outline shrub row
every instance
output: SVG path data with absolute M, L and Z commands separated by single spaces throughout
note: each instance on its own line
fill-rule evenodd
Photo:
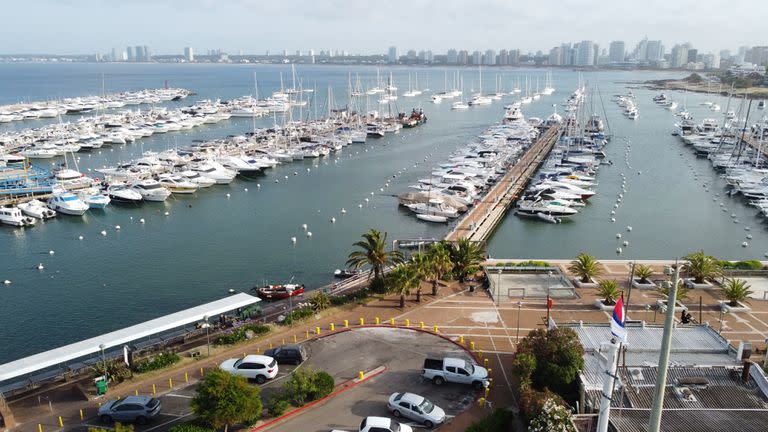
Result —
M 238 327 L 231 332 L 220 336 L 216 339 L 215 344 L 220 345 L 228 345 L 237 343 L 246 340 L 246 333 L 249 331 L 253 332 L 256 336 L 262 335 L 267 333 L 271 330 L 269 326 L 260 324 L 249 324 Z
M 302 406 L 308 402 L 321 399 L 331 394 L 335 387 L 335 382 L 333 377 L 325 371 L 314 370 L 310 367 L 304 367 L 296 369 L 280 390 L 272 394 L 267 401 L 267 408 L 268 414 L 272 417 L 278 417 L 282 415 L 291 404 L 297 406 Z
M 304 319 L 314 316 L 315 312 L 312 307 L 301 307 L 294 310 L 287 314 L 282 324 L 291 325 L 295 322 Z
M 170 352 L 163 352 L 150 359 L 143 360 L 136 363 L 135 367 L 136 373 L 144 373 L 168 367 L 180 361 L 180 357 L 176 353 Z
M 498 263 L 493 266 L 497 267 L 544 267 L 542 268 L 552 267 L 552 265 L 546 261 L 534 260 L 526 260 L 528 261 L 517 262 L 519 263 L 512 262 Z
M 362 289 L 344 295 L 336 296 L 331 298 L 331 305 L 338 306 L 350 303 L 356 302 L 360 302 L 366 300 L 370 295 L 368 289 Z
M 749 270 L 760 270 L 764 268 L 761 262 L 757 260 L 739 261 L 734 262 L 730 261 L 722 260 L 718 262 L 723 269 Z
M 466 430 L 466 432 L 507 432 L 513 430 L 512 423 L 514 419 L 514 414 L 506 409 L 497 408 L 490 414 L 482 419 L 472 423 Z

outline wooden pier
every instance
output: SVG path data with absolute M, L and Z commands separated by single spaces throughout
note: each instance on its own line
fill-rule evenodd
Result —
M 545 130 L 536 141 L 525 153 L 520 159 L 488 193 L 483 200 L 470 209 L 454 229 L 446 236 L 446 240 L 454 241 L 464 238 L 481 243 L 488 239 L 527 184 L 530 179 L 536 172 L 561 135 L 561 127 L 553 126 Z

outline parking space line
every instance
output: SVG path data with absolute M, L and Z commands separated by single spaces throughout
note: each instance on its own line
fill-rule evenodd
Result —
M 192 399 L 193 397 L 194 396 L 178 394 L 174 393 L 169 393 L 164 396 L 167 396 L 178 397 L 183 398 Z
M 144 430 L 143 432 L 149 432 L 156 429 L 167 425 L 175 422 L 183 418 L 185 418 L 192 415 L 194 413 L 188 413 L 188 414 L 181 416 L 175 418 L 166 422 L 165 422 Z

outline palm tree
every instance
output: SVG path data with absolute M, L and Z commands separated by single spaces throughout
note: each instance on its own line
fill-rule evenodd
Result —
M 689 288 L 685 287 L 682 280 L 678 280 L 678 286 L 676 292 L 675 301 L 678 302 L 687 299 L 688 297 Z M 667 283 L 663 283 L 661 287 L 657 289 L 658 292 L 668 298 L 669 298 L 669 290 L 672 284 L 671 282 Z
M 579 277 L 582 283 L 589 283 L 593 277 L 600 275 L 602 271 L 597 260 L 593 257 L 583 252 L 576 256 L 576 258 L 569 264 L 568 270 L 575 275 Z
M 444 242 L 440 242 L 432 245 L 427 253 L 432 263 L 435 276 L 432 282 L 432 295 L 436 297 L 438 290 L 438 281 L 447 273 L 453 269 L 453 262 L 451 261 L 450 250 L 450 244 Z
M 419 285 L 420 281 L 418 277 L 418 273 L 415 267 L 412 263 L 408 263 L 399 266 L 392 271 L 389 275 L 390 289 L 392 291 L 400 296 L 400 307 L 405 308 L 405 299 L 407 295 L 410 295 L 411 290 Z
M 619 285 L 615 280 L 602 280 L 598 283 L 597 292 L 599 296 L 604 298 L 603 303 L 606 305 L 613 305 L 621 293 Z
M 454 269 L 458 274 L 460 283 L 464 281 L 473 268 L 480 264 L 485 258 L 485 252 L 480 245 L 467 239 L 461 239 L 451 245 L 450 254 Z
M 727 279 L 725 285 L 720 290 L 721 295 L 728 300 L 728 305 L 732 307 L 738 306 L 738 302 L 749 303 L 749 298 L 753 293 L 749 284 L 744 279 L 733 279 Z
M 635 269 L 634 274 L 639 280 L 639 284 L 646 284 L 650 283 L 649 278 L 653 276 L 653 271 L 649 265 L 639 264 Z
M 435 276 L 435 272 L 433 264 L 430 257 L 424 253 L 417 253 L 412 255 L 411 262 L 415 269 L 417 274 L 417 278 L 419 279 L 416 294 L 416 301 L 421 302 L 421 281 L 436 277 Z
M 380 283 L 382 279 L 384 268 L 390 265 L 395 265 L 403 262 L 403 255 L 398 251 L 386 251 L 387 237 L 387 233 L 382 234 L 375 229 L 371 229 L 361 236 L 364 239 L 353 244 L 360 249 L 352 252 L 348 255 L 347 265 L 355 269 L 358 269 L 366 265 L 371 266 L 369 277 L 373 276 L 375 282 Z
M 705 284 L 707 279 L 715 278 L 722 275 L 722 268 L 719 262 L 715 257 L 706 255 L 702 249 L 700 251 L 688 254 L 684 258 L 687 262 L 686 267 L 688 274 L 693 277 L 696 284 Z
M 329 296 L 325 292 L 318 290 L 313 293 L 309 300 L 310 304 L 314 310 L 319 311 L 326 309 L 331 306 L 331 301 Z

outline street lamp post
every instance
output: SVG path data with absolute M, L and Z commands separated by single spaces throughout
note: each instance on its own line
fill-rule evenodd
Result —
M 289 309 L 288 313 L 290 314 L 292 310 L 292 297 L 294 289 L 292 286 L 286 286 L 286 290 L 288 294 L 289 298 Z
M 101 350 L 102 364 L 103 367 L 106 374 L 106 368 L 105 349 L 106 348 L 105 344 L 101 343 L 99 346 L 100 350 Z
M 522 300 L 517 302 L 518 309 L 517 326 L 516 339 L 516 343 L 519 343 L 520 323 L 521 309 L 521 308 L 523 304 Z
M 498 277 L 497 278 L 497 286 L 496 291 L 497 303 L 497 307 L 501 306 L 500 305 L 501 287 L 500 281 L 502 273 L 502 269 L 500 267 L 497 272 Z
M 206 330 L 206 338 L 207 354 L 209 358 L 210 356 L 210 346 L 209 333 L 209 329 L 210 325 L 208 321 L 209 319 L 208 315 L 205 315 L 203 318 L 204 323 L 203 324 Z
M 721 307 L 720 309 L 719 322 L 719 328 L 718 333 L 721 334 L 723 325 L 723 315 L 726 313 L 725 308 Z
M 550 311 L 551 307 L 550 306 L 551 300 L 550 291 L 551 283 L 550 281 L 552 273 L 551 271 L 548 271 L 547 278 L 547 297 L 546 301 L 547 305 L 547 318 L 546 325 L 547 331 L 549 330 L 550 320 Z

